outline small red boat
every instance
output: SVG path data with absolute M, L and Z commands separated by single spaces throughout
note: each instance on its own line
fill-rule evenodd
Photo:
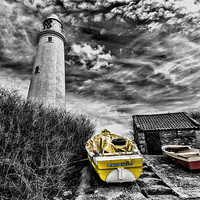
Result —
M 172 160 L 177 164 L 182 166 L 190 170 L 193 170 L 200 169 L 200 150 L 198 149 L 191 148 L 190 146 L 184 145 L 164 145 L 166 146 L 162 146 L 162 151 Z

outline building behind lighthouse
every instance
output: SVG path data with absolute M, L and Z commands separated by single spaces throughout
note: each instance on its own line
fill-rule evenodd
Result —
M 62 32 L 63 30 L 63 26 L 57 15 L 54 14 L 44 20 L 43 24 L 44 28 L 37 36 L 38 45 L 37 52 L 32 72 L 32 75 L 28 95 L 28 100 L 31 101 L 41 103 L 47 107 L 51 107 L 65 109 L 65 64 L 64 51 L 64 47 L 66 43 L 66 39 Z

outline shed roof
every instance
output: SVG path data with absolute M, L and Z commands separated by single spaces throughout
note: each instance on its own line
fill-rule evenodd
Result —
M 167 113 L 163 114 L 143 115 L 133 115 L 133 120 L 137 128 L 138 128 L 143 131 L 152 131 L 171 130 L 189 130 L 200 129 L 200 124 L 195 120 L 190 117 L 184 112 L 179 112 L 177 113 Z

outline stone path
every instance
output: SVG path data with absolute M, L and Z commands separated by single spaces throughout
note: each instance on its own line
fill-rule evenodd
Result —
M 172 188 L 175 193 L 181 198 L 179 199 L 196 199 L 200 200 L 200 170 L 196 171 L 190 171 L 184 168 L 178 166 L 173 163 L 167 158 L 163 156 L 144 156 L 145 161 L 148 166 L 151 167 L 154 172 L 162 179 L 165 184 Z
M 167 200 L 174 200 L 179 199 L 177 194 L 174 192 L 172 188 L 167 185 L 166 184 L 154 171 L 152 168 L 145 163 L 144 162 L 143 171 L 143 172 L 139 179 L 136 181 L 141 190 L 142 193 L 146 198 L 151 199 L 160 200 L 158 199 Z
M 130 183 L 108 184 L 100 180 L 100 179 L 93 169 L 93 168 L 88 166 L 84 168 L 82 172 L 82 176 L 80 186 L 76 194 L 77 195 L 76 200 L 141 200 L 179 200 L 200 199 L 200 172 L 190 172 L 172 163 L 166 158 L 163 156 L 152 156 L 148 155 L 144 157 L 144 162 L 143 171 L 140 177 L 136 182 Z
M 77 192 L 77 196 L 76 200 L 112 200 L 124 200 L 144 200 L 147 198 L 145 198 L 136 182 L 132 183 L 114 184 L 108 184 L 100 180 L 100 179 L 95 172 L 91 167 L 85 167 L 82 172 L 82 181 L 79 188 Z

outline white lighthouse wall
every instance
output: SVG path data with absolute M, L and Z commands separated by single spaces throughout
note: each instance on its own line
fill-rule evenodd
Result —
M 61 108 L 65 108 L 65 75 L 64 52 L 64 45 L 63 40 L 59 37 L 55 35 L 49 33 L 41 36 L 39 40 L 38 48 L 36 57 L 32 73 L 32 78 L 28 98 L 30 100 L 42 103 L 46 106 L 56 107 Z M 52 37 L 52 41 L 48 41 L 48 37 Z M 36 69 L 39 68 L 39 71 Z
M 57 65 L 56 72 L 56 104 L 60 107 L 66 108 L 65 107 L 65 93 L 66 95 L 65 88 L 65 65 L 64 48 L 64 43 L 59 43 L 61 42 L 57 43 L 57 51 L 56 56 L 57 54 L 57 58 L 56 67 Z

